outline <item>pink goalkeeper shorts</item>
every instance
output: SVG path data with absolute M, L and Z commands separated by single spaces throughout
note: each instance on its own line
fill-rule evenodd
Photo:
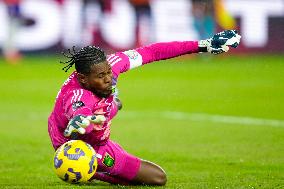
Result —
M 136 176 L 138 172 L 140 167 L 141 161 L 140 159 L 128 153 L 118 144 L 110 140 L 108 140 L 108 141 L 105 145 L 101 146 L 94 146 L 94 148 L 98 154 L 102 155 L 101 159 L 98 158 L 98 167 L 97 171 L 110 174 L 112 176 L 118 177 L 129 181 L 133 180 L 135 176 Z

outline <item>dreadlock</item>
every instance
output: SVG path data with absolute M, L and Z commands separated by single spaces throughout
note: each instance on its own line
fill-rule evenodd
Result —
M 66 57 L 70 59 L 69 60 L 65 62 L 60 61 L 60 63 L 65 64 L 69 64 L 61 69 L 64 70 L 66 73 L 75 63 L 75 68 L 78 73 L 87 74 L 91 73 L 90 72 L 90 69 L 93 64 L 96 64 L 106 61 L 106 55 L 104 51 L 98 47 L 92 46 L 87 46 L 82 48 L 78 51 L 76 53 L 75 46 L 73 46 L 72 49 L 68 49 L 68 54 L 64 52 L 61 53 Z

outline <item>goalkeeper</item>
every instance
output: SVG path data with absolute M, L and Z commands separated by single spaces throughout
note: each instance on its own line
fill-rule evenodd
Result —
M 111 183 L 116 184 L 128 185 L 132 184 L 159 185 L 165 185 L 167 180 L 166 174 L 162 168 L 153 163 L 134 156 L 126 152 L 120 145 L 109 139 L 110 133 L 111 121 L 118 111 L 122 106 L 118 98 L 116 86 L 119 75 L 129 70 L 152 62 L 175 57 L 186 54 L 204 52 L 209 52 L 213 54 L 219 54 L 228 51 L 230 46 L 236 48 L 239 44 L 241 36 L 234 30 L 228 30 L 214 35 L 212 38 L 199 41 L 190 41 L 157 43 L 147 46 L 123 52 L 119 52 L 106 56 L 104 52 L 99 47 L 89 46 L 83 48 L 77 52 L 73 48 L 73 52 L 69 51 L 67 65 L 63 69 L 66 71 L 74 65 L 76 70 L 68 78 L 61 88 L 57 96 L 55 106 L 48 120 L 48 130 L 54 148 L 56 149 L 66 142 L 72 139 L 79 139 L 91 144 L 98 154 L 102 154 L 102 158 L 98 159 L 98 168 L 94 178 L 100 180 Z

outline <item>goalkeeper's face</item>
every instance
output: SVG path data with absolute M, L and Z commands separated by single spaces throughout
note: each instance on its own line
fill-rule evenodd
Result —
M 109 97 L 112 93 L 112 77 L 113 77 L 111 68 L 109 64 L 105 61 L 97 64 L 93 64 L 90 68 L 91 69 L 89 74 L 85 75 L 86 74 L 80 74 L 79 72 L 78 77 L 79 81 L 84 88 L 93 92 L 96 96 L 104 98 Z

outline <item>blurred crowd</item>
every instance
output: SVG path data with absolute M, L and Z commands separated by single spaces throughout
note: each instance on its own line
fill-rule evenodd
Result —
M 3 54 L 6 60 L 10 63 L 16 63 L 21 59 L 21 55 L 19 50 L 18 50 L 16 46 L 15 37 L 17 34 L 18 26 L 19 28 L 23 20 L 22 19 L 20 8 L 20 0 L 3 0 L 6 5 L 9 20 L 8 21 L 8 35 L 4 44 L 3 45 Z
M 191 13 L 193 17 L 193 24 L 201 40 L 211 36 L 215 33 L 217 28 L 228 29 L 232 29 L 236 27 L 235 21 L 225 9 L 224 7 L 223 0 L 189 0 L 191 3 Z M 20 60 L 22 56 L 20 52 L 17 48 L 15 38 L 17 35 L 18 28 L 28 23 L 21 13 L 21 1 L 25 0 L 2 0 L 6 6 L 9 18 L 8 35 L 2 49 L 3 54 L 6 60 L 10 63 L 16 63 Z M 135 11 L 135 23 L 136 21 L 135 36 L 136 40 L 134 46 L 141 46 L 153 42 L 153 36 L 151 32 L 153 28 L 151 3 L 156 0 L 128 0 L 128 1 Z M 86 43 L 98 44 L 98 40 L 101 44 L 104 41 L 101 35 L 100 27 L 89 23 L 99 23 L 97 22 L 87 21 L 91 18 L 85 18 L 82 27 L 89 31 L 85 33 L 90 33 L 93 35 L 87 35 Z M 101 15 L 112 11 L 113 0 L 82 0 L 83 5 L 82 8 L 82 14 L 87 17 L 86 11 L 89 6 L 95 5 L 100 8 Z M 64 3 L 64 0 L 54 0 L 61 4 Z M 96 17 L 91 19 L 97 19 Z

